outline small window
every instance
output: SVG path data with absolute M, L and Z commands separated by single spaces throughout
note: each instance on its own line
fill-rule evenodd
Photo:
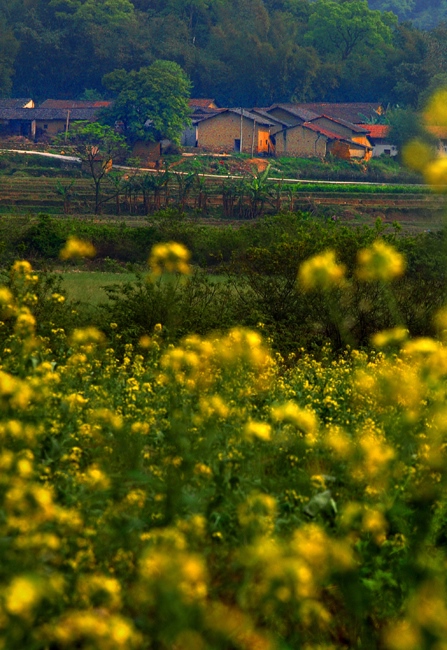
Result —
M 390 156 L 391 154 L 391 149 L 384 149 L 384 154 Z
M 240 143 L 240 139 L 235 139 L 234 142 L 234 151 L 236 152 L 240 152 L 241 150 Z
M 44 128 L 43 126 L 44 129 L 48 129 L 48 124 L 44 124 Z

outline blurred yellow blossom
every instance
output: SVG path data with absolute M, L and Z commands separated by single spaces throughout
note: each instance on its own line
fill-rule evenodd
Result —
M 170 242 L 158 244 L 153 247 L 149 259 L 149 263 L 152 273 L 155 277 L 160 276 L 165 271 L 169 273 L 179 273 L 183 275 L 188 275 L 192 271 L 189 264 L 190 254 L 187 248 L 182 243 Z
M 396 327 L 394 328 L 380 331 L 373 335 L 371 341 L 374 346 L 378 348 L 382 348 L 390 345 L 402 343 L 404 341 L 408 338 L 409 332 L 407 328 L 401 327 Z
M 447 126 L 447 88 L 442 88 L 433 94 L 426 106 L 424 112 L 424 120 L 427 125 L 438 126 Z
M 24 617 L 28 617 L 42 598 L 44 592 L 42 580 L 35 576 L 19 576 L 14 577 L 11 583 L 6 589 L 5 607 L 8 612 L 14 615 Z
M 335 251 L 328 250 L 307 260 L 301 264 L 298 274 L 298 284 L 306 291 L 317 289 L 325 290 L 335 286 L 341 285 L 344 279 L 345 271 L 344 265 L 338 264 L 335 258 Z
M 424 168 L 424 176 L 427 183 L 434 186 L 447 186 L 447 156 L 441 156 L 426 164 Z
M 403 161 L 406 166 L 417 171 L 424 171 L 431 161 L 433 156 L 433 151 L 426 143 L 419 139 L 415 139 L 404 146 L 402 154 Z
M 271 436 L 271 428 L 268 423 L 250 420 L 245 426 L 244 430 L 245 436 L 248 440 L 255 438 L 265 441 L 270 440 Z
M 382 240 L 376 240 L 370 247 L 359 251 L 358 256 L 358 263 L 357 274 L 360 279 L 366 281 L 372 281 L 376 280 L 389 281 L 402 275 L 405 270 L 405 261 L 403 256 L 393 247 Z
M 66 260 L 74 258 L 93 257 L 96 255 L 96 251 L 93 245 L 89 242 L 84 241 L 74 236 L 70 236 L 64 246 L 60 252 L 60 257 L 62 260 Z

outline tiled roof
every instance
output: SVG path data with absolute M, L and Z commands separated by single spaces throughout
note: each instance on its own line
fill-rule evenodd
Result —
M 339 124 L 348 128 L 354 132 L 359 133 L 363 133 L 368 134 L 368 129 L 360 125 L 347 121 L 343 119 L 337 118 L 324 114 L 316 117 L 308 121 L 313 121 L 322 117 Z
M 280 108 L 288 112 L 292 115 L 304 121 L 308 121 L 319 116 L 322 113 L 315 112 L 306 108 L 301 105 L 294 104 L 288 103 L 276 103 L 271 106 L 267 109 L 264 109 L 268 112 L 276 108 Z
M 32 102 L 32 98 L 13 98 L 9 99 L 0 99 L 0 109 L 5 109 L 24 108 L 28 103 Z
M 433 126 L 427 126 L 427 129 L 431 134 L 440 139 L 447 139 L 447 127 Z
M 208 108 L 212 108 L 216 106 L 215 101 L 214 99 L 192 98 L 189 101 L 189 106 L 195 108 L 193 107 Z
M 0 109 L 0 119 L 15 120 L 24 120 L 28 121 L 37 120 L 63 120 L 67 119 L 68 110 L 70 110 L 70 120 L 93 120 L 96 116 L 98 109 L 90 108 L 61 109 L 47 108 L 13 109 L 7 108 L 5 109 Z
M 314 124 L 310 122 L 306 122 L 301 125 L 291 126 L 286 130 L 296 128 L 299 126 L 311 130 L 324 136 L 331 140 L 336 140 L 347 143 L 351 146 L 355 146 L 364 149 L 372 149 L 365 145 L 356 142 L 339 134 Z
M 60 100 L 48 99 L 40 104 L 39 108 L 58 109 L 70 109 L 96 108 L 96 109 L 110 106 L 112 102 L 108 101 L 95 101 L 73 100 Z
M 268 113 L 266 109 L 258 108 L 253 108 L 252 111 L 253 112 L 260 115 L 260 116 L 265 118 L 270 121 L 277 123 L 284 126 L 289 126 L 291 125 L 287 122 L 279 118 Z
M 263 118 L 258 114 L 252 112 L 245 109 L 235 108 L 229 109 L 221 109 L 212 113 L 214 114 L 204 116 L 202 121 L 210 119 L 220 114 L 228 112 L 229 113 L 233 113 L 240 116 L 242 110 L 242 116 L 264 126 L 275 126 L 274 122 L 268 119 Z
M 381 104 L 378 102 L 354 102 L 350 103 L 302 103 L 293 105 L 311 111 L 319 115 L 324 114 L 337 119 L 341 119 L 355 124 L 364 123 L 366 117 L 371 118 L 381 113 Z

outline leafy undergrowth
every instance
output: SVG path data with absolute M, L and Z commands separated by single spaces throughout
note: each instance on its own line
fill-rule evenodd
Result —
M 44 336 L 36 334 L 40 281 L 26 261 L 13 265 L 9 286 L 0 288 L 3 318 L 0 382 L 0 550 L 2 581 L 0 596 L 0 632 L 4 648 L 50 649 L 122 649 L 203 650 L 381 647 L 393 650 L 444 647 L 447 616 L 445 577 L 447 531 L 445 525 L 447 347 L 433 339 L 408 340 L 402 327 L 375 336 L 375 346 L 385 351 L 368 354 L 349 349 L 336 359 L 326 347 L 318 360 L 301 349 L 284 361 L 257 332 L 239 328 L 202 338 L 191 334 L 175 347 L 164 345 L 161 325 L 141 337 L 138 347 L 127 344 L 119 357 L 114 350 L 123 347 L 118 328 L 111 323 L 111 341 L 93 327 L 75 330 L 67 337 L 55 309 Z M 329 252 L 302 267 L 300 277 L 306 289 L 342 282 L 343 270 Z M 363 254 L 358 276 L 369 282 L 371 273 L 397 275 L 403 268 L 400 257 L 381 243 Z M 176 254 L 187 271 L 183 247 L 160 246 L 151 259 L 155 271 L 162 255 L 174 267 Z M 48 299 L 61 306 L 65 298 L 54 292 Z M 447 322 L 442 312 L 437 320 L 441 336 Z

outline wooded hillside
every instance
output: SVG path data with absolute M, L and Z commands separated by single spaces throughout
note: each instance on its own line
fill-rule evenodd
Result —
M 441 22 L 447 15 L 447 0 L 369 0 L 321 0 L 96 0 L 0 0 L 0 96 L 31 96 L 37 101 L 48 98 L 98 98 L 109 93 L 102 84 L 103 76 L 117 69 L 136 70 L 159 59 L 177 62 L 191 79 L 193 97 L 214 97 L 221 106 L 265 106 L 275 101 L 375 101 L 416 107 L 423 97 L 447 80 L 447 25 Z

